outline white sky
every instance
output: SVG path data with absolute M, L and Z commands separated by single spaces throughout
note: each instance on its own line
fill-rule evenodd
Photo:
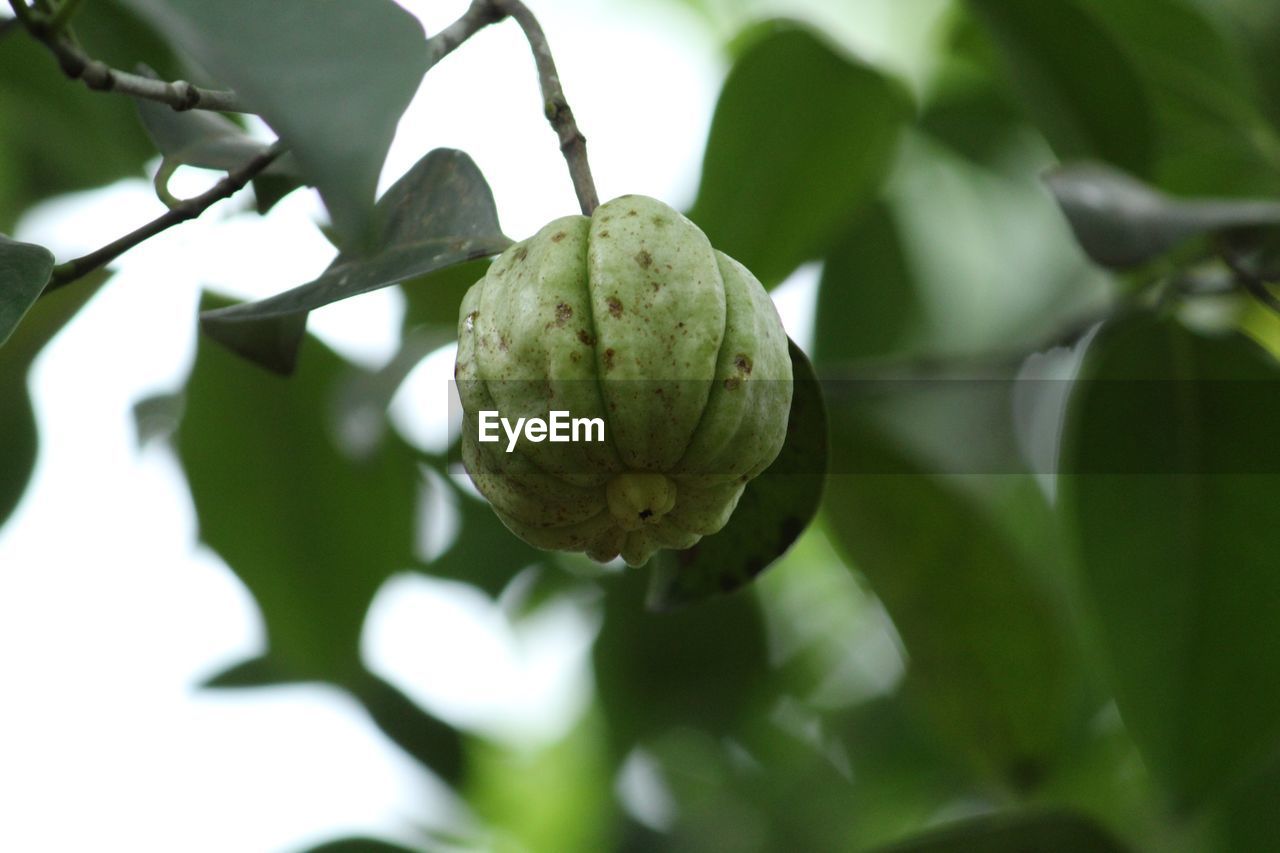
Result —
M 362 833 L 413 841 L 413 826 L 458 826 L 458 808 L 441 785 L 379 735 L 356 704 L 339 691 L 316 686 L 215 692 L 192 689 L 200 679 L 263 649 L 263 625 L 251 597 L 219 558 L 196 544 L 194 513 L 179 468 L 163 445 L 137 449 L 130 412 L 136 399 L 177 387 L 191 366 L 198 292 L 205 285 L 238 297 L 262 297 L 306 281 L 323 269 L 333 252 L 310 223 L 320 212 L 314 194 L 302 191 L 261 220 L 226 202 L 198 221 L 172 230 L 125 256 L 110 284 L 40 358 L 32 375 L 42 444 L 34 484 L 0 536 L 0 743 L 0 850 L 287 851 L 342 834 Z M 585 132 L 602 200 L 635 191 L 686 207 L 692 200 L 707 128 L 724 68 L 714 36 L 675 2 L 536 0 L 533 4 L 551 40 L 567 95 Z M 523 743 L 556 737 L 589 698 L 588 649 L 596 627 L 588 614 L 564 604 L 514 627 L 491 601 L 468 589 L 406 574 L 391 580 L 372 606 L 364 641 L 367 662 L 442 718 Z M 577 207 L 563 162 L 544 119 L 528 49 L 511 24 L 486 30 L 431 72 L 403 121 L 383 177 L 384 188 L 431 147 L 460 147 L 476 160 L 493 188 L 505 232 L 518 239 Z M 160 212 L 148 182 L 136 180 L 49 203 L 27 216 L 16 237 L 50 246 L 60 259 L 84 253 Z M 393 353 L 402 302 L 386 289 L 315 313 L 310 327 L 351 359 L 377 366 Z M 396 406 L 410 438 L 431 433 L 431 424 L 413 418 L 415 396 L 436 409 L 451 364 L 446 355 L 417 373 Z M 792 337 L 807 341 L 816 268 L 810 267 L 777 296 Z M 900 26 L 892 0 L 871 0 L 870 52 Z M 464 10 L 467 2 L 430 3 L 406 2 L 434 33 Z M 428 659 L 415 651 L 445 645 L 470 650 L 466 659 Z M 199 191 L 210 179 L 196 174 L 173 184 L 178 193 Z M 909 44 L 888 59 L 907 66 L 918 49 Z

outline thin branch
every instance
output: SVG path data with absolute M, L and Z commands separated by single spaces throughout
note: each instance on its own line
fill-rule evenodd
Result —
M 428 60 L 426 69 L 432 68 L 461 45 L 482 29 L 505 18 L 505 13 L 498 10 L 491 0 L 473 0 L 467 11 L 453 23 L 427 40 Z
M 529 42 L 539 74 L 546 115 L 558 137 L 583 214 L 589 216 L 599 204 L 597 192 L 588 162 L 585 137 L 578 128 L 564 94 L 546 36 L 532 12 L 519 0 L 490 0 L 492 7 L 504 15 L 509 15 L 519 24 Z
M 60 288 L 109 263 L 128 250 L 169 228 L 197 217 L 214 204 L 233 195 L 247 185 L 251 179 L 263 171 L 283 153 L 284 147 L 279 141 L 266 150 L 253 158 L 237 170 L 230 172 L 211 189 L 197 196 L 181 201 L 164 214 L 132 232 L 93 252 L 55 267 L 50 282 L 44 289 L 42 296 Z
M 17 18 L 32 36 L 41 42 L 53 53 L 65 75 L 82 81 L 88 88 L 98 91 L 113 91 L 166 104 L 178 111 L 201 109 L 228 112 L 248 112 L 234 91 L 201 88 L 182 80 L 169 82 L 152 79 L 116 69 L 90 57 L 47 18 L 26 5 L 24 0 L 8 0 Z

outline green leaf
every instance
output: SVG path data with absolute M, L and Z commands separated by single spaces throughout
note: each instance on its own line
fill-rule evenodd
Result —
M 102 185 L 126 176 L 141 176 L 143 165 L 154 153 L 127 98 L 93 91 L 63 75 L 54 56 L 41 44 L 21 31 L 9 33 L 0 50 L 0 231 L 10 231 L 20 214 L 34 203 L 53 195 Z M 78 11 L 75 32 L 91 56 L 128 68 L 141 59 L 162 68 L 172 68 L 171 54 L 153 32 L 115 0 L 95 0 Z M 86 154 L 86 129 L 92 129 L 92 156 Z
M 1082 816 L 1063 812 L 1045 812 L 986 816 L 956 823 L 912 840 L 882 848 L 880 853 L 1083 853 L 1124 853 L 1129 849 L 1092 821 Z
M 1274 818 L 1274 804 L 1280 801 L 1280 752 L 1277 752 L 1266 767 L 1243 784 L 1230 791 L 1213 817 L 1213 826 L 1221 840 L 1220 849 L 1238 853 L 1271 853 L 1280 847 L 1280 824 Z
M 1039 0 L 1033 3 L 1002 0 L 969 0 L 968 6 L 1000 47 L 1010 77 L 1027 110 L 1062 159 L 1094 158 L 1108 161 L 1135 174 L 1150 175 L 1153 156 L 1153 115 L 1140 76 L 1108 31 L 1070 0 Z
M 454 265 L 426 275 L 402 282 L 401 286 L 406 298 L 405 329 L 422 326 L 448 329 L 456 337 L 461 301 L 467 290 L 484 277 L 491 263 L 487 258 L 476 261 Z
M 306 339 L 306 366 L 290 381 L 260 371 L 207 340 L 201 341 L 186 392 L 186 410 L 175 441 L 194 498 L 201 539 L 223 557 L 255 596 L 266 622 L 271 657 L 281 669 L 299 678 L 317 678 L 342 683 L 358 671 L 358 641 L 367 605 L 386 577 L 411 565 L 419 476 L 413 452 L 390 434 L 375 448 L 362 446 L 358 458 L 343 452 L 331 402 L 338 382 L 352 370 L 316 340 Z
M 1280 143 L 1274 125 L 1265 120 L 1258 90 L 1235 44 L 1230 43 L 1220 23 L 1186 0 L 1075 0 L 1112 33 L 1144 80 L 1158 121 L 1156 178 L 1159 187 L 1180 194 L 1262 195 L 1280 193 Z M 1258 29 L 1265 32 L 1265 23 L 1258 21 Z
M 701 183 L 691 216 L 707 234 L 713 245 L 742 262 L 768 286 L 775 285 L 803 262 L 820 256 L 848 219 L 873 197 L 892 162 L 899 131 L 911 115 L 910 101 L 899 84 L 871 68 L 839 54 L 816 34 L 788 23 L 775 23 L 733 66 L 716 106 L 704 159 Z
M 201 320 L 205 332 L 234 351 L 280 374 L 292 372 L 307 312 L 333 302 L 382 288 L 450 266 L 501 252 L 511 243 L 500 231 L 492 194 L 477 167 L 465 153 L 448 149 L 436 149 L 425 156 L 384 194 L 378 204 L 378 233 L 377 247 L 368 253 L 342 252 L 318 279 L 267 299 L 203 313 Z
M 862 358 L 890 355 L 903 349 L 912 333 L 922 332 L 925 310 L 892 208 L 880 201 L 838 240 L 827 257 L 819 287 L 814 336 L 815 363 L 822 369 Z
M 1280 479 L 1275 437 L 1280 418 L 1279 372 L 1273 359 L 1244 337 L 1204 338 L 1173 324 L 1143 316 L 1106 327 L 1094 342 L 1069 406 L 1062 461 L 1061 512 L 1076 538 L 1082 584 L 1096 615 L 1120 711 L 1147 764 L 1184 806 L 1199 802 L 1280 746 L 1280 681 L 1280 647 L 1274 640 L 1280 617 L 1280 575 L 1275 570 L 1280 543 L 1280 508 L 1274 498 Z
M 400 116 L 415 93 L 427 66 L 426 42 L 418 20 L 390 0 L 275 0 L 266 4 L 250 0 L 126 0 L 223 85 L 236 90 L 248 107 L 262 116 L 295 155 L 305 177 L 318 188 L 347 248 L 357 249 L 373 236 L 373 203 L 377 182 Z
M 495 598 L 524 567 L 547 561 L 549 555 L 528 545 L 505 527 L 487 503 L 468 494 L 450 483 L 450 495 L 455 500 L 459 515 L 459 530 L 456 538 L 447 551 L 429 564 L 429 576 L 454 579 L 474 585 Z
M 227 171 L 238 169 L 254 158 L 265 153 L 270 146 L 249 136 L 240 125 L 220 114 L 202 110 L 176 111 L 166 105 L 143 99 L 136 99 L 139 116 L 149 136 L 169 164 Z M 305 184 L 293 154 L 286 153 L 273 162 L 253 180 L 259 213 L 264 213 L 284 196 Z
M 74 285 L 55 292 L 36 303 L 28 312 L 25 319 L 0 351 L 0 527 L 11 514 L 25 491 L 35 463 L 38 445 L 37 429 L 28 386 L 28 373 L 32 363 L 48 343 L 75 315 L 108 277 L 104 271 Z
M 4 345 L 29 309 L 36 301 L 48 282 L 54 263 L 53 254 L 42 246 L 14 241 L 0 234 L 0 346 Z
M 1239 228 L 1280 225 L 1280 202 L 1207 199 L 1174 199 L 1129 176 L 1101 164 L 1079 163 L 1059 168 L 1047 176 L 1046 180 L 1081 246 L 1091 259 L 1104 266 L 1121 268 L 1140 265 L 1170 251 L 1191 238 Z
M 824 512 L 830 536 L 868 581 L 893 620 L 909 658 L 905 687 L 938 729 L 968 757 L 1015 789 L 1031 790 L 1045 778 L 1089 714 L 1087 686 L 1061 593 L 1046 567 L 1028 558 L 1034 547 L 1053 548 L 1053 541 L 1020 548 L 977 494 L 978 486 L 993 488 L 1010 479 L 1007 474 L 946 480 L 872 422 L 864 395 L 837 403 L 830 396 L 833 454 Z M 1029 526 L 1026 507 L 1003 508 L 1020 527 Z
M 636 744 L 672 728 L 698 729 L 717 737 L 733 734 L 738 724 L 763 708 L 774 689 L 762 615 L 753 599 L 746 595 L 715 597 L 694 606 L 658 613 L 645 609 L 647 579 L 642 572 L 628 570 L 602 579 L 604 612 L 600 632 L 593 649 L 595 679 L 616 756 L 621 758 Z
M 169 106 L 145 99 L 135 99 L 140 119 L 147 133 L 160 153 L 173 162 L 208 169 L 233 170 L 266 151 L 268 145 L 250 137 L 243 128 L 222 114 L 201 110 L 176 111 Z
M 732 592 L 745 586 L 786 552 L 812 520 L 820 503 L 827 462 L 827 417 L 822 391 L 809 360 L 794 342 L 789 342 L 794 378 L 794 393 L 785 444 L 770 467 L 747 485 L 727 525 L 720 531 L 684 551 L 662 552 L 653 569 L 649 603 L 650 608 L 666 609 L 695 602 L 714 595 Z

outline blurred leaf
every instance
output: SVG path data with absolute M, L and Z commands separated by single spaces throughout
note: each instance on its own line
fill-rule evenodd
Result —
M 379 241 L 370 253 L 341 252 L 318 279 L 270 298 L 201 314 L 201 326 L 208 335 L 241 355 L 277 373 L 290 374 L 296 365 L 297 347 L 308 311 L 340 300 L 375 290 L 452 265 L 499 253 L 511 243 L 500 231 L 492 194 L 474 162 L 464 153 L 448 149 L 437 149 L 427 154 L 383 195 L 377 204 Z
M 1047 579 L 1045 570 L 1028 560 L 1028 546 L 1019 547 L 974 495 L 935 475 L 869 421 L 860 402 L 831 404 L 833 455 L 825 508 L 829 534 L 868 580 L 893 620 L 909 658 L 905 687 L 943 733 L 1014 789 L 1034 789 L 1048 773 L 1087 712 L 1084 676 L 1060 594 Z
M 698 197 L 690 214 L 718 249 L 741 261 L 769 287 L 778 283 L 803 262 L 819 256 L 855 212 L 871 199 L 892 163 L 898 133 L 912 112 L 909 101 L 900 85 L 876 71 L 840 55 L 815 34 L 791 24 L 777 23 L 734 64 L 719 98 L 708 139 Z
M 913 840 L 883 848 L 883 853 L 1083 853 L 1125 853 L 1128 849 L 1100 827 L 1085 817 L 1068 813 L 1042 813 L 997 815 L 972 819 L 951 825 Z
M 401 845 L 370 838 L 353 837 L 326 842 L 314 847 L 308 848 L 304 853 L 422 853 L 419 849 L 405 847 Z
M 546 560 L 549 555 L 526 544 L 507 529 L 486 502 L 452 486 L 456 498 L 460 525 L 457 537 L 449 548 L 426 568 L 431 576 L 454 579 L 472 584 L 496 598 L 523 568 Z
M 52 53 L 24 32 L 16 31 L 5 38 L 0 53 L 0 231 L 10 232 L 19 214 L 38 201 L 56 194 L 99 186 L 126 176 L 141 176 L 143 163 L 154 153 L 127 98 L 92 91 L 63 75 Z M 94 57 L 126 69 L 141 60 L 158 67 L 173 69 L 172 55 L 156 34 L 116 0 L 93 0 L 77 12 L 76 33 L 88 52 Z M 86 131 L 92 134 L 91 156 L 86 150 Z
M 1206 12 L 1183 0 L 1076 0 L 1114 35 L 1146 83 L 1159 125 L 1157 140 L 1158 168 L 1155 175 L 1161 188 L 1180 194 L 1268 195 L 1280 192 L 1280 139 L 1263 115 L 1258 91 L 1238 50 Z
M 205 678 L 201 683 L 201 687 L 213 689 L 252 688 L 288 683 L 302 680 L 268 654 L 242 660 Z
M 336 444 L 329 403 L 337 383 L 350 368 L 316 340 L 303 341 L 309 363 L 289 381 L 259 371 L 207 340 L 201 342 L 186 393 L 186 411 L 175 442 L 195 501 L 201 539 L 221 555 L 254 594 L 266 621 L 272 659 L 300 678 L 317 678 L 341 683 L 358 670 L 358 642 L 365 609 L 384 579 L 411 564 L 419 476 L 413 453 L 391 435 L 377 448 L 353 460 Z
M 168 439 L 180 424 L 186 400 L 181 394 L 168 394 L 162 393 L 143 398 L 134 404 L 132 411 L 138 448 L 142 448 L 154 441 Z
M 427 63 L 425 36 L 417 19 L 389 0 L 278 0 L 265 4 L 251 0 L 124 0 L 166 34 L 219 82 L 235 90 L 249 108 L 259 113 L 295 155 L 305 177 L 318 188 L 347 249 L 360 249 L 373 235 L 373 203 L 377 182 L 400 116 L 418 88 Z
M 1129 176 L 1100 164 L 1080 163 L 1059 168 L 1045 178 L 1085 252 L 1097 263 L 1111 267 L 1135 266 L 1157 258 L 1190 238 L 1236 228 L 1280 225 L 1280 202 L 1201 199 L 1176 199 L 1163 194 Z
M 768 469 L 747 485 L 728 523 L 720 532 L 704 538 L 691 548 L 681 551 L 661 552 L 653 568 L 648 606 L 660 610 L 692 603 L 714 595 L 732 592 L 746 585 L 787 551 L 811 521 L 821 500 L 828 444 L 826 410 L 820 385 L 806 355 L 789 340 L 794 380 L 794 392 L 784 447 Z
M 1280 512 L 1274 499 L 1280 476 L 1274 436 L 1280 423 L 1280 375 L 1273 360 L 1245 337 L 1201 338 L 1173 324 L 1143 317 L 1107 326 L 1094 342 L 1069 407 L 1062 462 L 1061 511 L 1076 536 L 1083 585 L 1096 614 L 1120 712 L 1152 771 L 1159 775 L 1183 805 L 1194 804 L 1233 779 L 1258 757 L 1280 746 L 1280 681 L 1280 647 L 1274 640 L 1280 617 L 1280 575 L 1274 571 L 1280 548 Z
M 750 596 L 710 598 L 698 605 L 658 614 L 644 609 L 646 579 L 642 572 L 630 569 L 602 580 L 605 610 L 601 631 L 594 647 L 595 680 L 617 755 L 621 756 L 645 738 L 675 726 L 702 730 L 714 737 L 729 733 L 737 724 L 754 714 L 770 691 L 769 665 L 761 614 Z
M 427 712 L 394 685 L 374 674 L 362 671 L 347 682 L 346 686 L 361 702 L 378 728 L 407 754 L 451 785 L 462 778 L 464 767 L 463 741 L 459 732 Z
M 824 265 L 815 313 L 814 358 L 820 371 L 861 358 L 890 355 L 901 351 L 910 333 L 920 333 L 924 309 L 893 212 L 887 204 L 878 202 L 835 244 Z
M 1150 175 L 1153 156 L 1153 118 L 1143 85 L 1131 63 L 1106 30 L 1069 0 L 1039 0 L 1033 3 L 1002 0 L 969 0 L 968 6 L 1000 46 L 1015 90 L 1022 96 L 1025 107 L 1062 159 L 1093 158 L 1105 160 L 1136 174 Z
M 504 840 L 500 848 L 538 853 L 589 853 L 617 849 L 610 843 L 617 806 L 612 786 L 614 769 L 609 765 L 604 723 L 595 712 L 582 719 L 559 741 L 535 748 L 507 748 L 476 740 L 468 742 L 468 781 L 465 792 L 469 806 Z
M 37 302 L 27 313 L 25 319 L 0 350 L 0 528 L 14 510 L 26 489 L 36 458 L 38 443 L 37 429 L 28 384 L 28 373 L 33 362 L 43 349 L 97 291 L 107 278 L 107 273 L 100 271 L 95 275 L 53 293 Z
M 1271 853 L 1280 848 L 1280 823 L 1275 820 L 1275 804 L 1280 802 L 1280 753 L 1277 753 L 1263 770 L 1229 792 L 1214 817 L 1213 826 L 1221 840 L 1221 849 L 1235 853 Z
M 54 264 L 53 253 L 38 245 L 14 241 L 0 234 L 0 346 L 4 345 L 27 312 L 40 295 L 48 281 Z

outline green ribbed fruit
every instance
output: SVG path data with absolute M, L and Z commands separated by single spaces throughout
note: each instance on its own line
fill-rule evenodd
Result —
M 601 205 L 592 216 L 561 217 L 505 251 L 466 295 L 461 306 L 455 375 L 464 413 L 462 456 L 472 480 L 510 531 L 537 548 L 583 552 L 602 563 L 620 555 L 629 565 L 640 566 L 659 548 L 684 549 L 725 526 L 747 483 L 771 465 L 784 443 L 792 395 L 792 377 L 787 338 L 773 304 L 758 280 L 743 266 L 712 247 L 704 234 L 679 212 L 654 199 L 631 194 Z M 478 441 L 478 413 L 493 410 L 514 424 L 519 417 L 548 419 L 554 409 L 604 421 L 604 442 L 539 443 L 521 437 L 512 453 L 500 428 L 498 443 Z

